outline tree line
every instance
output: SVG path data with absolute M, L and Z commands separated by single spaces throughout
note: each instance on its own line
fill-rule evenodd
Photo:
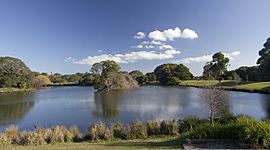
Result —
M 190 71 L 188 67 L 182 64 L 174 64 L 170 63 L 157 66 L 153 71 L 145 74 L 139 70 L 135 70 L 130 72 L 122 71 L 119 65 L 113 61 L 104 61 L 93 64 L 89 72 L 64 75 L 57 73 L 52 74 L 35 72 L 31 71 L 25 64 L 24 62 L 19 59 L 10 57 L 0 57 L 0 87 L 3 88 L 13 87 L 18 88 L 25 88 L 38 87 L 58 83 L 60 84 L 65 83 L 73 83 L 79 85 L 92 86 L 94 85 L 97 89 L 101 89 L 110 86 L 110 88 L 116 88 L 112 86 L 121 86 L 122 88 L 132 86 L 136 86 L 136 83 L 132 80 L 136 80 L 140 85 L 156 83 L 159 83 L 163 85 L 178 85 L 183 80 L 231 80 L 254 81 L 270 81 L 270 38 L 268 38 L 259 52 L 259 58 L 256 66 L 246 67 L 248 66 L 242 66 L 237 69 L 228 71 L 227 68 L 230 61 L 222 52 L 218 52 L 213 55 L 211 61 L 206 63 L 204 67 L 202 76 L 195 77 Z M 123 86 L 120 82 L 125 83 Z

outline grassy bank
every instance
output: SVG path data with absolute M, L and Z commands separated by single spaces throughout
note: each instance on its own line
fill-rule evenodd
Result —
M 27 89 L 13 88 L 0 88 L 0 93 L 4 93 L 15 92 L 23 92 L 35 90 L 32 88 Z
M 32 131 L 25 131 L 21 132 L 18 128 L 14 127 L 7 128 L 4 132 L 0 133 L 0 149 L 16 149 L 20 150 L 33 149 L 108 149 L 175 149 L 182 148 L 186 138 L 193 139 L 198 139 L 202 140 L 207 139 L 229 139 L 234 141 L 253 145 L 254 146 L 262 148 L 270 148 L 270 129 L 269 122 L 265 121 L 258 121 L 252 118 L 241 116 L 234 116 L 227 114 L 218 119 L 215 120 L 215 124 L 211 124 L 209 120 L 191 117 L 186 118 L 178 121 L 172 120 L 168 120 L 160 121 L 150 120 L 146 122 L 136 122 L 129 124 L 114 123 L 108 126 L 103 123 L 94 124 L 90 125 L 85 133 L 81 133 L 75 126 L 68 129 L 64 126 L 57 126 L 50 128 L 36 128 Z
M 256 82 L 238 81 L 226 80 L 220 82 L 216 80 L 186 80 L 188 81 L 183 81 L 179 84 L 182 86 L 202 87 L 212 84 L 220 86 L 222 88 L 229 90 L 240 91 L 251 92 L 266 93 L 270 93 L 270 82 Z
M 182 147 L 183 147 L 183 142 L 184 140 L 177 136 L 178 137 L 160 137 L 144 139 L 130 140 L 105 141 L 97 142 L 91 142 L 71 143 L 66 143 L 50 144 L 46 145 L 30 146 L 0 146 L 0 150 L 7 150 L 11 149 L 16 150 L 71 150 L 75 149 L 88 150 L 97 150 L 118 149 L 122 150 L 139 149 L 178 149 Z

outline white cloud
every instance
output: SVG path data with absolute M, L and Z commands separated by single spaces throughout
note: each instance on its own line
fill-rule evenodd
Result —
M 150 44 L 157 45 L 162 45 L 163 43 L 159 41 L 154 41 L 154 40 L 150 42 Z
M 99 53 L 102 53 L 102 50 L 98 50 Z
M 74 61 L 76 60 L 71 57 L 69 57 L 64 60 L 66 62 L 72 61 Z
M 159 49 L 163 50 L 164 49 L 175 49 L 170 45 L 162 44 L 164 45 L 159 46 Z
M 153 39 L 151 40 L 162 41 L 166 41 L 168 40 L 173 41 L 174 39 L 181 38 L 186 38 L 193 39 L 198 38 L 198 36 L 196 32 L 192 30 L 187 28 L 183 30 L 183 32 L 181 32 L 181 30 L 177 27 L 174 29 L 169 29 L 162 31 L 157 30 L 153 31 L 148 34 L 148 38 Z
M 194 62 L 208 62 L 212 60 L 212 55 L 214 54 L 209 54 L 211 55 L 206 55 L 195 57 L 190 57 L 186 58 L 176 61 L 173 62 L 175 63 L 179 63 L 188 64 Z M 222 53 L 226 56 L 224 57 L 228 57 L 231 60 L 235 59 L 234 58 L 234 56 L 240 55 L 240 51 L 235 51 L 231 53 Z
M 148 36 L 149 38 L 154 40 L 161 41 L 167 41 L 167 39 L 163 33 L 163 32 L 156 30 L 157 31 L 150 32 Z
M 236 56 L 240 54 L 240 51 L 235 51 L 231 53 L 232 56 Z
M 142 48 L 148 49 L 152 49 L 156 47 L 152 45 L 138 45 L 136 46 L 131 46 L 131 48 L 144 49 Z
M 131 46 L 131 48 L 136 48 L 141 49 L 145 48 L 143 49 L 152 49 L 156 48 L 162 50 L 175 49 L 174 47 L 168 44 L 166 44 L 160 41 L 156 41 L 152 40 L 154 41 L 144 41 L 140 43 L 142 44 L 135 46 Z
M 110 54 L 106 54 L 95 56 L 89 56 L 86 58 L 81 60 L 75 61 L 73 61 L 73 63 L 78 64 L 84 64 L 91 65 L 97 62 L 108 60 L 112 60 L 116 62 L 117 63 L 126 63 L 135 62 L 139 60 L 160 60 L 172 58 L 176 55 L 181 53 L 179 51 L 172 49 L 173 50 L 168 50 L 161 52 L 158 53 L 154 51 L 142 51 L 132 52 L 124 54 L 116 54 L 112 55 Z
M 136 39 L 144 39 L 145 37 L 145 33 L 143 32 L 139 32 L 133 37 Z
M 194 39 L 199 37 L 198 36 L 196 32 L 187 28 L 183 30 L 181 37 L 186 38 Z
M 178 61 L 175 61 L 175 63 L 179 63 L 188 64 L 194 62 L 206 62 L 211 61 L 212 57 L 212 55 L 205 55 L 201 56 L 195 57 L 190 57 L 182 59 Z

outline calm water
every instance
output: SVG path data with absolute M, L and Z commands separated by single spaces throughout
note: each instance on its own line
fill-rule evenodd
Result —
M 71 126 L 75 124 L 81 129 L 86 129 L 89 124 L 95 122 L 103 121 L 105 122 L 120 121 L 125 123 L 137 120 L 183 118 L 191 115 L 193 116 L 206 117 L 206 115 L 203 111 L 199 96 L 203 89 L 199 89 L 190 87 L 172 87 L 150 86 L 144 86 L 139 88 L 120 92 L 98 93 L 91 87 L 60 87 L 41 90 L 25 93 L 18 93 L 0 94 L 0 130 L 11 125 L 17 125 L 21 129 L 33 129 L 33 125 L 48 127 L 58 124 L 63 124 L 67 126 Z M 245 114 L 260 119 L 265 119 L 270 117 L 270 95 L 252 93 L 236 92 L 228 92 L 227 103 L 231 112 L 235 114 Z

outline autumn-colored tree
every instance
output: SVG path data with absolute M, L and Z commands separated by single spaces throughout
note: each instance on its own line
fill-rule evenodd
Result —
M 43 75 L 39 75 L 35 77 L 34 80 L 34 86 L 37 87 L 42 87 L 47 85 L 52 83 L 51 82 L 49 78 L 47 76 Z

